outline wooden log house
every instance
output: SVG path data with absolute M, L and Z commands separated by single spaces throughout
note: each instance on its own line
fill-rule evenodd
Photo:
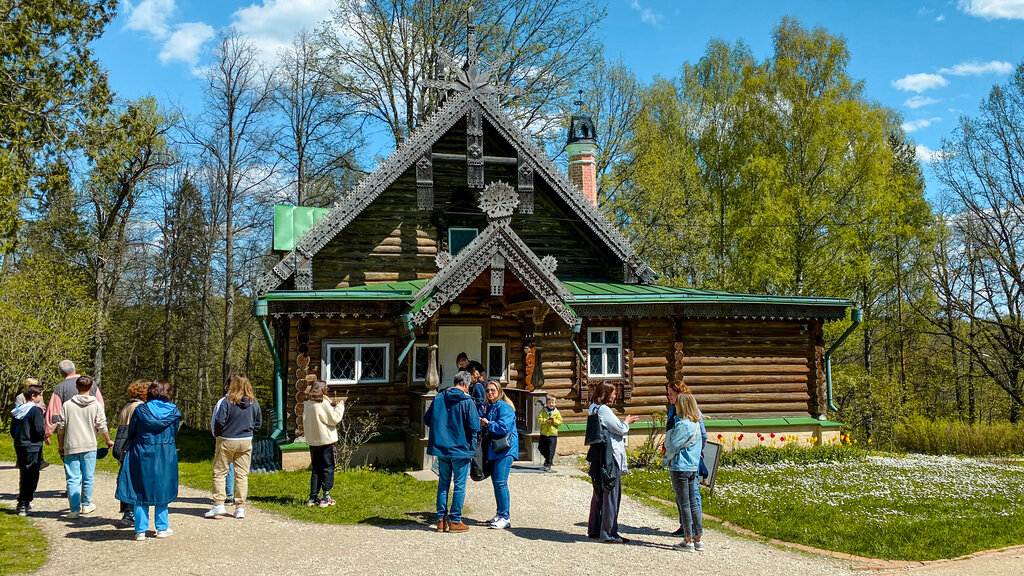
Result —
M 492 68 L 479 71 L 474 28 L 470 23 L 466 67 L 451 65 L 455 81 L 433 82 L 448 95 L 442 107 L 373 172 L 330 209 L 278 205 L 274 220 L 274 248 L 281 260 L 261 281 L 255 310 L 276 360 L 276 437 L 283 441 L 285 468 L 298 468 L 308 463 L 300 416 L 309 378 L 326 380 L 333 394 L 347 396 L 355 411 L 380 414 L 385 429 L 364 455 L 371 460 L 405 460 L 429 467 L 425 451 L 427 432 L 420 420 L 440 381 L 453 378 L 456 354 L 466 352 L 485 366 L 488 378 L 502 381 L 517 405 L 523 459 L 536 459 L 536 413 L 546 393 L 554 394 L 565 419 L 559 451 L 580 450 L 591 385 L 606 380 L 619 388 L 617 412 L 645 416 L 665 409 L 665 383 L 680 378 L 691 387 L 706 417 L 711 437 L 745 435 L 745 445 L 759 432 L 825 437 L 838 434 L 838 424 L 828 422 L 823 323 L 844 318 L 854 303 L 841 299 L 762 296 L 664 286 L 619 230 L 597 210 L 594 125 L 587 115 L 572 116 L 567 142 L 568 177 L 519 130 L 497 101 L 504 88 L 491 83 Z

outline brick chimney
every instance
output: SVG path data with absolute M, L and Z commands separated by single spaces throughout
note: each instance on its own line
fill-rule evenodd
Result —
M 595 136 L 596 131 L 590 115 L 576 114 L 571 117 L 570 125 L 565 150 L 568 155 L 568 174 L 570 181 L 578 187 L 584 196 L 592 205 L 597 206 L 596 155 L 597 146 Z

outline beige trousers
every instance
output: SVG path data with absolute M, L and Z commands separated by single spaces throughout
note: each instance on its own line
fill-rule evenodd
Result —
M 252 451 L 252 439 L 233 440 L 217 437 L 213 466 L 213 498 L 215 506 L 224 504 L 226 499 L 226 478 L 230 462 L 234 464 L 236 489 L 234 493 L 236 506 L 243 506 L 246 500 Z

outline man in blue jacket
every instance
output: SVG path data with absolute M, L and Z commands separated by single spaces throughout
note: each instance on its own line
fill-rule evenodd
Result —
M 472 376 L 466 372 L 458 372 L 454 380 L 454 386 L 438 393 L 424 416 L 424 421 L 429 428 L 428 448 L 427 453 L 437 458 L 439 466 L 439 478 L 436 501 L 437 511 L 437 532 L 465 532 L 470 528 L 462 522 L 462 510 L 470 464 L 474 451 L 475 438 L 480 428 L 479 415 L 474 401 L 468 392 Z M 448 492 L 453 479 L 454 485 L 451 507 L 448 507 Z

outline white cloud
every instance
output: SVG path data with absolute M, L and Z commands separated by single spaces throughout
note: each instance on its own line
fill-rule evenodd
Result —
M 1013 69 L 1013 65 L 1005 61 L 998 61 L 982 62 L 974 60 L 959 63 L 949 68 L 943 68 L 938 71 L 941 74 L 947 74 L 957 76 L 977 76 L 987 74 L 1009 74 Z
M 979 17 L 990 20 L 995 19 L 1024 19 L 1024 0 L 959 0 L 957 6 L 962 11 L 972 16 Z
M 924 145 L 917 145 L 915 150 L 917 159 L 922 162 L 928 164 L 942 159 L 946 155 L 940 150 L 934 150 Z
M 637 0 L 631 0 L 630 8 L 640 13 L 641 20 L 645 23 L 657 26 L 664 17 L 662 14 L 656 12 L 649 8 L 642 7 Z
M 331 10 L 337 7 L 337 0 L 264 0 L 259 4 L 251 4 L 235 11 L 232 16 L 231 26 L 249 38 L 261 52 L 264 58 L 273 60 L 279 50 L 290 44 L 295 34 L 303 29 L 313 30 L 331 18 Z
M 907 132 L 913 132 L 928 127 L 934 123 L 941 121 L 941 117 L 934 117 L 930 118 L 925 118 L 904 122 L 901 127 Z
M 945 19 L 946 18 L 944 14 L 941 14 L 935 18 L 935 21 L 938 22 L 943 22 Z
M 914 96 L 904 102 L 904 106 L 913 109 L 915 109 L 940 102 L 940 100 L 928 97 L 918 96 Z
M 175 10 L 175 0 L 143 0 L 135 6 L 128 4 L 126 29 L 141 32 L 146 32 L 158 39 L 165 39 L 171 31 L 168 21 Z
M 165 64 L 177 61 L 185 63 L 194 68 L 198 63 L 200 50 L 203 44 L 215 36 L 214 28 L 202 22 L 191 22 L 177 25 L 174 31 L 165 42 L 159 54 L 160 61 Z
M 921 73 L 916 74 L 910 74 L 898 80 L 892 82 L 893 86 L 900 90 L 920 93 L 931 89 L 948 85 L 948 81 L 942 76 L 937 74 Z

